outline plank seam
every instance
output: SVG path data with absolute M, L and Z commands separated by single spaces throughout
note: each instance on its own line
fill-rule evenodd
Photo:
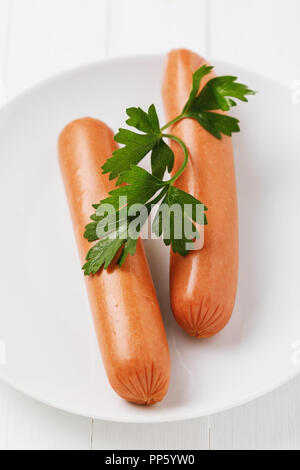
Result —
M 90 431 L 90 450 L 93 450 L 94 444 L 94 425 L 95 421 L 92 417 L 90 421 L 91 426 Z

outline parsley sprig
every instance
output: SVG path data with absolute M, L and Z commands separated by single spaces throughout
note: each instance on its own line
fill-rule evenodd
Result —
M 124 129 L 120 129 L 118 134 L 115 137 L 115 141 L 125 146 L 114 152 L 112 158 L 108 159 L 102 168 L 104 174 L 110 173 L 110 180 L 114 179 L 119 176 L 122 172 L 129 169 L 131 165 L 136 165 L 151 151 L 152 174 L 162 180 L 166 171 L 172 172 L 174 164 L 174 153 L 164 140 L 161 130 L 155 106 L 151 105 L 147 113 L 140 108 L 130 108 L 126 110 L 129 118 L 126 122 L 129 126 L 133 127 L 142 132 L 143 134 Z
M 201 82 L 205 76 L 211 73 L 213 67 L 204 65 L 193 74 L 193 84 L 189 98 L 180 115 L 161 128 L 155 105 L 150 106 L 148 112 L 135 107 L 127 109 L 128 118 L 126 124 L 136 130 L 120 129 L 114 140 L 124 146 L 115 151 L 102 168 L 104 174 L 109 174 L 110 181 L 117 178 L 115 190 L 111 191 L 106 199 L 93 206 L 95 210 L 87 227 L 84 236 L 91 242 L 96 242 L 87 255 L 87 261 L 83 268 L 86 275 L 96 274 L 103 266 L 106 270 L 117 256 L 120 267 L 123 265 L 128 255 L 135 255 L 138 237 L 152 210 L 159 202 L 161 204 L 153 223 L 152 230 L 158 237 L 162 237 L 166 246 L 172 246 L 173 251 L 183 256 L 188 255 L 187 245 L 200 237 L 198 226 L 207 224 L 206 212 L 207 208 L 198 200 L 191 195 L 175 187 L 175 183 L 185 170 L 189 159 L 188 149 L 183 141 L 176 136 L 164 132 L 183 119 L 195 119 L 204 129 L 220 140 L 223 135 L 229 136 L 240 131 L 239 120 L 221 113 L 237 105 L 235 99 L 247 102 L 247 96 L 256 94 L 245 85 L 237 83 L 237 77 L 227 76 L 213 78 L 199 91 Z M 171 173 L 174 167 L 174 154 L 167 141 L 174 140 L 180 145 L 184 154 L 184 164 L 171 179 L 164 181 L 165 172 Z M 137 165 L 151 152 L 151 174 Z M 190 228 L 178 237 L 178 231 L 188 224 Z M 115 210 L 111 216 L 106 209 L 109 205 Z M 178 214 L 172 211 L 172 207 L 178 207 L 182 209 Z M 166 208 L 170 209 L 169 218 L 163 216 Z
M 199 89 L 202 79 L 214 69 L 210 66 L 204 65 L 194 73 L 192 89 L 188 100 L 181 114 L 165 126 L 164 130 L 179 121 L 188 118 L 195 119 L 199 124 L 216 138 L 221 139 L 223 134 L 230 137 L 234 132 L 240 132 L 239 121 L 233 117 L 211 111 L 228 111 L 233 107 L 238 106 L 234 98 L 244 102 L 248 102 L 247 96 L 257 94 L 245 85 L 236 82 L 237 77 L 229 76 L 216 77 L 207 82 L 199 94 Z

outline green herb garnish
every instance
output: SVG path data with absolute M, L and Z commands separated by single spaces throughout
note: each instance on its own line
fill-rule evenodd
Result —
M 91 242 L 99 241 L 91 248 L 87 256 L 87 261 L 83 268 L 86 275 L 95 274 L 104 266 L 106 270 L 119 252 L 118 262 L 121 268 L 128 255 L 135 255 L 138 237 L 141 231 L 155 205 L 161 204 L 153 223 L 152 230 L 158 237 L 162 237 L 166 246 L 172 246 L 173 251 L 183 256 L 188 254 L 187 244 L 193 242 L 200 236 L 197 226 L 207 224 L 206 212 L 207 208 L 197 199 L 174 186 L 177 180 L 183 173 L 188 163 L 189 157 L 187 147 L 181 139 L 164 131 L 183 119 L 195 119 L 204 129 L 220 140 L 223 135 L 229 136 L 240 131 L 238 119 L 220 113 L 220 111 L 227 111 L 236 105 L 235 99 L 247 102 L 247 96 L 256 94 L 246 86 L 236 82 L 237 78 L 229 76 L 213 78 L 199 91 L 202 79 L 212 71 L 213 67 L 204 65 L 193 74 L 193 85 L 189 98 L 180 115 L 161 128 L 154 104 L 146 112 L 139 108 L 127 108 L 128 119 L 126 123 L 137 131 L 121 129 L 115 137 L 115 141 L 125 146 L 115 151 L 102 168 L 104 174 L 108 174 L 111 180 L 117 178 L 117 188 L 109 193 L 109 197 L 94 206 L 95 212 L 91 217 L 91 222 L 86 228 L 84 236 Z M 165 173 L 174 170 L 174 153 L 166 141 L 173 140 L 180 145 L 184 153 L 184 163 L 177 173 L 168 181 L 163 180 Z M 151 151 L 152 174 L 137 166 Z M 105 208 L 109 206 L 115 209 L 111 215 Z M 188 229 L 178 235 L 183 226 L 188 226 Z M 173 207 L 181 209 L 177 214 Z

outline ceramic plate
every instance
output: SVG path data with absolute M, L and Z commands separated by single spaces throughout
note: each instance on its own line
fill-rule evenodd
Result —
M 98 350 L 57 160 L 57 137 L 66 123 L 78 117 L 92 116 L 103 120 L 116 130 L 124 124 L 126 107 L 156 103 L 163 119 L 160 93 L 165 57 L 141 57 L 104 62 L 81 68 L 48 81 L 17 98 L 0 111 L 0 211 L 1 215 L 0 250 L 0 377 L 19 390 L 45 403 L 77 414 L 108 420 L 127 422 L 162 422 L 199 417 L 227 409 L 249 401 L 288 381 L 300 371 L 300 248 L 299 185 L 300 163 L 300 105 L 293 104 L 292 92 L 260 76 L 234 66 L 216 63 L 218 74 L 236 74 L 240 80 L 260 93 L 247 104 L 239 105 L 234 114 L 241 120 L 242 133 L 234 137 L 240 215 L 240 275 L 237 301 L 231 322 L 222 333 L 212 339 L 200 341 L 189 337 L 175 323 L 169 308 L 168 281 L 169 252 L 158 239 L 145 243 L 167 330 L 172 360 L 172 376 L 169 393 L 163 403 L 151 408 L 136 407 L 121 400 L 108 385 Z

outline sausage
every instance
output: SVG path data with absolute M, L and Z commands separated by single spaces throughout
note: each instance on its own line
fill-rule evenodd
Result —
M 107 270 L 103 270 L 95 275 L 86 278 L 86 285 L 98 340 L 108 378 L 112 387 L 118 395 L 127 401 L 142 405 L 152 405 L 162 400 L 167 393 L 170 377 L 170 359 L 165 329 L 142 242 L 139 240 L 135 257 L 129 256 L 121 269 L 116 263 Z M 93 211 L 92 205 L 107 197 L 109 191 L 114 189 L 115 183 L 109 181 L 108 177 L 101 175 L 101 167 L 117 147 L 112 130 L 102 122 L 89 118 L 84 118 L 70 123 L 63 131 L 59 139 L 59 160 L 72 218 L 77 243 L 82 264 L 91 245 L 83 236 L 85 228 Z
M 171 133 L 179 137 L 187 144 L 190 159 L 186 170 L 176 183 L 179 188 L 193 195 L 208 207 L 208 224 L 204 229 L 204 247 L 198 251 L 192 251 L 185 258 L 171 252 L 170 281 L 170 293 L 172 310 L 177 321 L 190 335 L 200 338 L 210 337 L 221 331 L 231 318 L 236 296 L 238 273 L 239 250 L 238 233 L 238 212 L 232 138 L 224 136 L 219 140 L 210 134 L 195 121 L 191 119 L 185 119 L 173 126 Z M 192 73 L 207 62 L 196 54 L 187 50 L 173 50 L 168 56 L 163 85 L 163 101 L 168 122 L 180 114 L 189 96 L 192 84 Z M 176 159 L 174 174 L 183 163 L 183 153 L 177 144 L 172 144 Z M 201 86 L 215 76 L 212 72 L 203 82 Z

